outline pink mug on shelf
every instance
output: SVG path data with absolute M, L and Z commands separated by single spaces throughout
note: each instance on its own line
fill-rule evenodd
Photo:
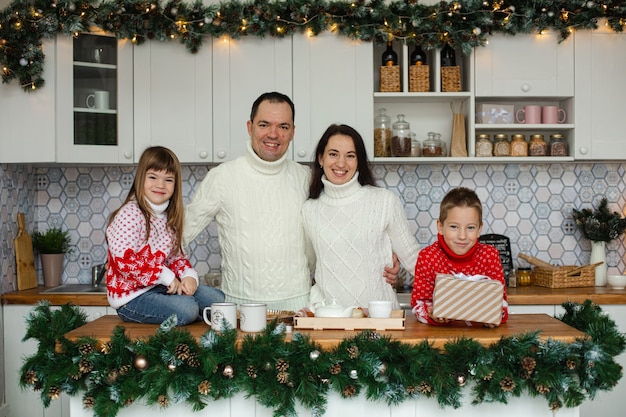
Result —
M 526 105 L 523 109 L 519 109 L 516 113 L 516 122 L 523 124 L 541 124 L 541 106 L 535 105 Z M 521 112 L 524 115 L 522 119 L 520 116 Z
M 564 123 L 567 117 L 566 110 L 558 108 L 558 106 L 542 106 L 542 122 L 545 124 L 559 124 Z

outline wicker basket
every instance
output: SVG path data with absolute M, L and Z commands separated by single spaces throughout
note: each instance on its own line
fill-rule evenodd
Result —
M 461 92 L 461 72 L 459 66 L 446 66 L 441 68 L 441 74 L 442 92 Z
M 400 67 L 397 65 L 393 66 L 380 66 L 380 92 L 401 92 L 400 79 Z
M 409 67 L 409 92 L 429 92 L 430 90 L 429 65 L 413 65 Z
M 588 287 L 595 286 L 595 267 L 602 263 L 582 266 L 556 266 L 551 268 L 537 267 L 533 268 L 533 284 L 538 286 L 552 288 Z

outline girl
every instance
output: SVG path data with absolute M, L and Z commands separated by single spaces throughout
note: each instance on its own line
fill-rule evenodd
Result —
M 175 154 L 167 148 L 156 146 L 145 149 L 139 161 L 135 178 L 128 195 L 120 208 L 111 214 L 106 232 L 108 248 L 107 291 L 109 303 L 123 320 L 129 322 L 160 324 L 174 313 L 180 326 L 199 320 L 205 307 L 224 300 L 224 295 L 220 290 L 206 286 L 198 286 L 198 274 L 192 267 L 181 246 L 184 207 L 181 193 L 182 187 L 180 164 Z

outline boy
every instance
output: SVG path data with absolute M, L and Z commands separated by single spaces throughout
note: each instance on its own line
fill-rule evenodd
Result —
M 461 187 L 450 190 L 441 202 L 439 219 L 437 220 L 438 240 L 420 251 L 415 268 L 415 278 L 411 300 L 412 310 L 420 322 L 436 325 L 446 324 L 449 320 L 432 316 L 433 294 L 437 273 L 448 274 L 484 275 L 505 285 L 503 270 L 498 251 L 495 247 L 478 242 L 482 229 L 482 205 L 475 191 Z M 502 323 L 506 322 L 508 315 L 508 305 L 505 288 L 504 295 Z

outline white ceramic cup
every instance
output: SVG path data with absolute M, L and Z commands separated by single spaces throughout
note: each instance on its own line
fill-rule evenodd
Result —
M 524 124 L 537 124 L 541 123 L 541 106 L 535 105 L 526 105 L 523 109 L 519 109 L 516 113 L 516 122 Z M 520 116 L 521 112 L 524 116 L 523 120 Z
M 109 109 L 109 91 L 94 91 L 94 93 L 88 95 L 86 99 L 86 107 L 93 109 L 99 109 L 104 110 Z
M 203 318 L 206 324 L 207 324 L 214 330 L 219 331 L 223 331 L 223 319 L 226 319 L 230 326 L 235 329 L 237 328 L 237 307 L 236 303 L 224 302 L 212 303 L 210 307 L 206 307 L 203 312 Z
M 542 123 L 547 124 L 560 124 L 565 122 L 567 115 L 565 110 L 561 109 L 556 106 L 542 106 Z
M 267 305 L 262 303 L 245 303 L 240 305 L 240 330 L 244 332 L 259 332 L 266 328 L 267 322 Z
M 370 318 L 388 318 L 391 316 L 392 308 L 392 301 L 378 300 L 376 301 L 370 301 L 368 304 L 368 312 Z

